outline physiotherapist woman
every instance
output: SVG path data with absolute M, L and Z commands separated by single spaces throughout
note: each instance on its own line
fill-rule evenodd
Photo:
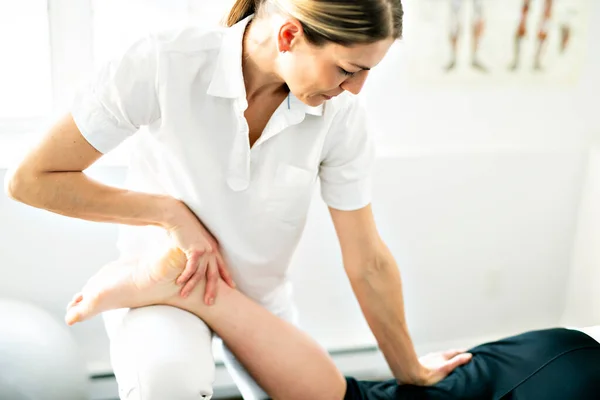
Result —
M 371 209 L 370 175 L 375 153 L 364 110 L 357 96 L 370 73 L 401 35 L 403 12 L 400 0 L 237 0 L 227 18 L 227 27 L 211 29 L 193 27 L 151 35 L 134 43 L 123 54 L 106 65 L 89 86 L 78 95 L 69 114 L 59 121 L 11 173 L 7 185 L 8 194 L 18 201 L 59 214 L 91 221 L 121 224 L 118 245 L 121 258 L 143 258 L 170 240 L 187 254 L 188 263 L 179 280 L 185 297 L 201 278 L 207 280 L 205 302 L 215 301 L 218 275 L 273 313 L 294 323 L 295 315 L 287 273 L 291 258 L 301 236 L 315 184 L 320 179 L 322 198 L 329 207 L 342 251 L 344 267 L 362 311 L 395 377 L 401 382 L 427 386 L 444 378 L 450 372 L 445 364 L 433 370 L 420 365 L 405 320 L 401 280 L 397 264 L 378 234 Z M 211 347 L 211 332 L 199 318 L 177 308 L 158 305 L 103 313 L 111 345 L 111 359 L 122 399 L 167 400 L 208 399 L 211 395 L 215 370 Z M 83 171 L 127 139 L 132 140 L 127 180 L 123 188 L 111 187 L 91 179 Z M 267 398 L 265 394 L 225 348 L 226 365 L 246 400 Z M 95 305 L 102 300 L 102 291 L 82 300 Z

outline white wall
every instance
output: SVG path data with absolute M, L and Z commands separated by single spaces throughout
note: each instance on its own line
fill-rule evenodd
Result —
M 598 300 L 600 291 L 600 158 L 600 143 L 597 143 L 590 151 L 585 184 L 578 216 L 576 233 L 571 261 L 571 273 L 568 283 L 567 299 L 562 320 L 564 324 L 578 326 L 600 325 L 600 304 Z
M 410 87 L 402 58 L 408 56 L 400 44 L 373 74 L 366 90 L 381 150 L 375 176 L 374 207 L 381 233 L 397 258 L 403 277 L 409 323 L 419 349 L 428 349 L 447 342 L 471 343 L 480 338 L 494 337 L 526 329 L 559 324 L 566 304 L 569 274 L 573 265 L 588 262 L 586 253 L 597 258 L 596 252 L 579 250 L 579 261 L 573 261 L 574 238 L 579 217 L 580 236 L 598 229 L 583 230 L 579 208 L 588 158 L 589 140 L 597 129 L 597 117 L 592 105 L 600 88 L 600 47 L 591 45 L 581 85 L 574 89 L 418 90 Z M 71 296 L 99 266 L 115 258 L 115 226 L 73 220 L 23 206 L 0 197 L 0 296 L 30 300 L 45 307 L 60 319 Z M 361 346 L 374 343 L 344 277 L 334 233 L 323 205 L 316 200 L 304 237 L 292 266 L 303 327 L 329 348 Z M 72 328 L 93 371 L 102 369 L 108 364 L 107 343 L 99 318 Z M 90 174 L 108 183 L 122 183 L 125 171 L 118 167 L 95 167 Z M 600 24 L 600 6 L 594 5 L 593 20 Z M 597 27 L 590 36 L 599 36 Z
M 379 158 L 376 174 L 374 209 L 381 233 L 397 259 L 402 272 L 410 326 L 418 344 L 423 345 L 505 334 L 536 327 L 556 325 L 562 312 L 583 169 L 584 154 L 577 152 L 555 152 L 541 153 L 500 151 L 424 156 Z M 294 263 L 294 278 L 298 281 L 297 296 L 307 328 L 331 347 L 368 344 L 371 337 L 353 301 L 343 275 L 334 235 L 323 206 L 315 204 L 310 222 Z
M 597 117 L 589 121 L 589 128 L 592 134 L 584 184 L 578 216 L 576 232 L 571 260 L 571 273 L 568 283 L 567 299 L 562 317 L 563 324 L 583 326 L 600 324 L 600 303 L 597 296 L 600 291 L 600 148 L 600 125 Z M 597 112 L 597 101 L 594 101 L 600 88 L 599 81 L 600 52 L 596 43 L 590 43 L 590 53 L 591 59 L 588 65 L 590 69 L 587 92 L 588 108 Z M 599 11 L 600 7 L 597 2 L 596 7 L 592 27 L 591 37 L 597 38 L 600 32 L 600 15 Z

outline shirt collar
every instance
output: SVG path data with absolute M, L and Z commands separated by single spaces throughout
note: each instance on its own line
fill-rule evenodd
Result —
M 251 15 L 225 30 L 212 79 L 206 93 L 212 96 L 235 99 L 236 98 L 241 98 L 245 99 L 246 95 L 242 69 L 242 55 L 243 37 L 245 30 L 253 15 Z M 292 111 L 301 111 L 306 114 L 320 116 L 323 114 L 323 105 L 315 107 L 308 106 L 295 97 L 291 92 L 286 100 L 286 109 Z

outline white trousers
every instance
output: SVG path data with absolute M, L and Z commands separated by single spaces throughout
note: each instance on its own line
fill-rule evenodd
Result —
M 212 349 L 213 333 L 204 322 L 193 314 L 171 306 L 150 306 L 131 310 L 127 309 L 113 310 L 103 314 L 106 330 L 110 340 L 110 354 L 112 367 L 119 387 L 120 400 L 207 400 L 212 398 L 215 375 L 215 364 Z M 258 386 L 229 350 L 223 345 L 224 364 L 245 400 L 261 400 L 268 399 L 267 394 Z M 291 308 L 277 315 L 293 323 L 297 322 L 295 307 Z

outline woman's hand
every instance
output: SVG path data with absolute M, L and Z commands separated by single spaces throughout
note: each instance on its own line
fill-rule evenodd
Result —
M 212 305 L 216 296 L 217 286 L 219 275 L 230 287 L 235 288 L 235 284 L 220 253 L 217 242 L 196 216 L 184 203 L 179 201 L 179 209 L 172 221 L 167 227 L 167 231 L 177 247 L 183 251 L 187 258 L 186 267 L 177 280 L 177 284 L 182 285 L 181 296 L 186 297 L 200 281 L 206 277 L 206 288 L 204 298 L 206 305 Z
M 472 354 L 468 353 L 463 350 L 448 350 L 448 351 L 436 353 L 432 353 L 422 357 L 419 360 L 424 369 L 418 382 L 413 383 L 422 386 L 429 386 L 434 385 L 446 378 L 454 369 L 469 362 L 472 358 Z

